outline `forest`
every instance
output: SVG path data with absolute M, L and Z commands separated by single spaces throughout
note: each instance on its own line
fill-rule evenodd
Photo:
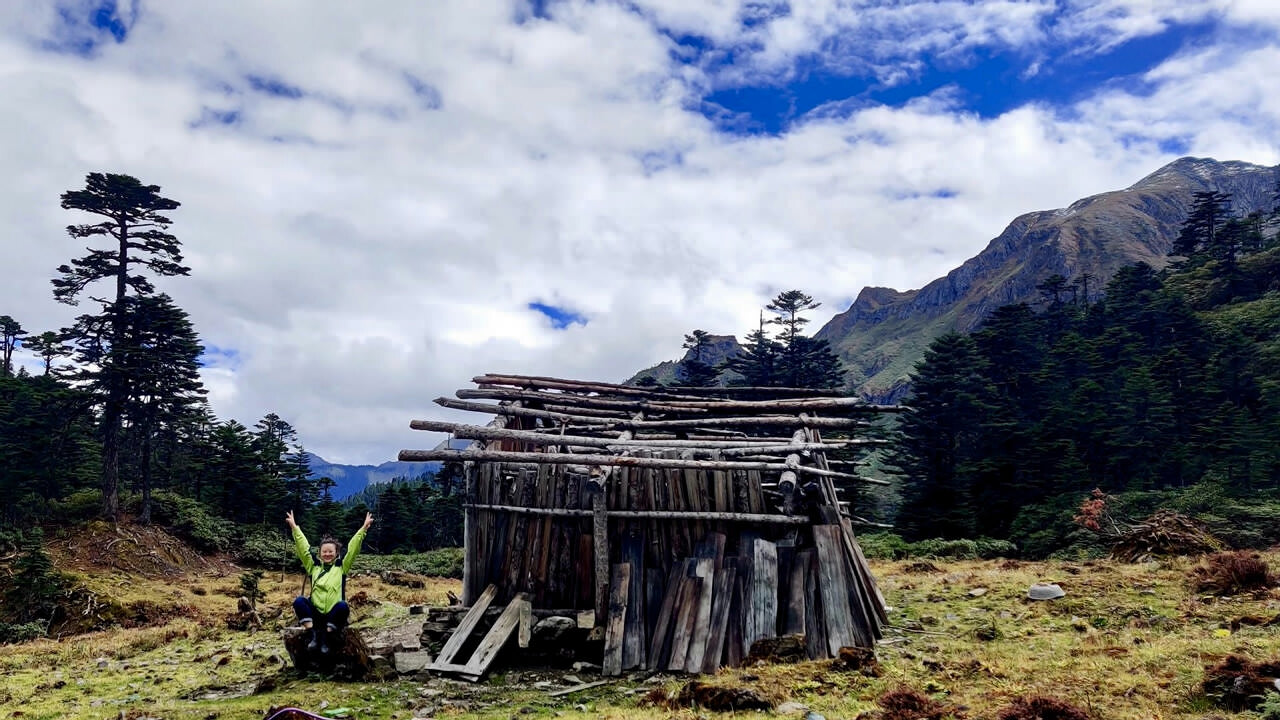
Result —
M 1280 210 L 1234 218 L 1228 211 L 1230 195 L 1200 191 L 1173 246 L 1167 267 L 1158 271 L 1145 263 L 1124 267 L 1095 299 L 1089 288 L 1096 278 L 1054 275 L 1038 286 L 1043 302 L 1000 307 L 972 334 L 949 333 L 936 339 L 912 376 L 913 391 L 886 464 L 902 481 L 891 512 L 897 533 L 906 539 L 987 537 L 1011 541 L 1029 558 L 1076 552 L 1089 540 L 1070 519 L 1096 488 L 1134 520 L 1164 506 L 1207 520 L 1216 534 L 1237 547 L 1265 547 L 1280 541 L 1280 447 L 1275 443 L 1280 427 Z
M 97 222 L 68 225 L 69 236 L 101 245 L 57 268 L 51 281 L 53 300 L 85 309 L 67 329 L 24 329 L 20 318 L 0 313 L 0 548 L 14 550 L 35 527 L 71 525 L 96 518 L 154 523 L 167 527 L 204 552 L 230 552 L 240 560 L 278 566 L 285 555 L 283 514 L 292 509 L 310 538 L 350 536 L 370 509 L 385 520 L 372 528 L 364 546 L 372 553 L 417 551 L 461 545 L 461 497 L 454 491 L 453 468 L 376 487 L 340 502 L 332 497 L 333 480 L 312 475 L 307 450 L 290 422 L 271 412 L 249 427 L 233 419 L 219 420 L 211 410 L 200 375 L 204 346 L 187 313 L 155 285 L 156 279 L 190 276 L 168 214 L 181 204 L 162 195 L 160 189 L 125 174 L 89 173 L 84 186 L 61 195 L 61 208 L 92 216 Z M 33 371 L 19 360 L 38 359 Z

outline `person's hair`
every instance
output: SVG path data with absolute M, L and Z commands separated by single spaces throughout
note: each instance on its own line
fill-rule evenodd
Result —
M 343 547 L 341 542 L 330 536 L 325 536 L 320 542 L 317 547 L 317 551 L 326 544 L 331 544 L 335 546 L 335 550 L 338 555 L 342 554 Z

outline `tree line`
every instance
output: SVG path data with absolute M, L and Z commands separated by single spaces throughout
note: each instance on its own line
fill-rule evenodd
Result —
M 699 328 L 686 335 L 682 347 L 688 351 L 676 368 L 675 385 L 695 387 L 726 386 L 810 388 L 840 390 L 844 385 L 846 371 L 826 341 L 803 335 L 802 330 L 809 321 L 802 313 L 818 308 L 821 304 L 800 290 L 789 290 L 780 293 L 767 304 L 761 314 L 758 328 L 750 333 L 739 351 L 717 363 L 713 363 L 712 334 Z M 660 384 L 652 374 L 638 379 L 638 384 L 648 386 Z M 776 327 L 777 331 L 771 334 L 769 327 Z M 766 320 L 765 310 L 772 316 Z
M 0 315 L 0 499 L 0 531 L 97 516 L 115 522 L 125 513 L 146 524 L 159 512 L 162 520 L 215 543 L 251 536 L 255 527 L 277 529 L 285 512 L 293 509 L 308 534 L 346 536 L 359 525 L 366 510 L 397 515 L 430 507 L 432 532 L 406 519 L 406 531 L 388 529 L 368 542 L 370 550 L 413 550 L 461 543 L 461 507 L 446 519 L 448 488 L 443 493 L 433 474 L 364 494 L 347 508 L 331 497 L 332 479 L 312 477 L 308 454 L 291 423 L 271 412 L 249 427 L 235 420 L 219 420 L 211 411 L 199 372 L 205 348 L 187 313 L 154 284 L 160 278 L 189 276 L 169 214 L 181 204 L 162 195 L 160 188 L 123 174 L 89 173 L 84 187 L 61 194 L 62 208 L 91 216 L 93 221 L 66 227 L 71 238 L 91 241 L 86 254 L 58 267 L 52 281 L 54 300 L 87 309 L 66 328 L 29 330 L 11 315 Z M 18 363 L 23 353 L 40 362 L 33 372 Z
M 1122 268 L 1106 285 L 1101 298 L 1090 299 L 1088 275 L 1071 280 L 1057 274 L 1041 284 L 1042 302 L 999 307 L 971 334 L 950 333 L 935 339 L 911 376 L 912 390 L 888 462 L 901 481 L 901 502 L 896 511 L 896 530 L 908 539 L 989 537 L 1015 540 L 1030 552 L 1050 553 L 1064 542 L 1061 531 L 1046 529 L 1046 517 L 1059 517 L 1095 487 L 1109 493 L 1159 493 L 1207 484 L 1234 497 L 1273 497 L 1280 487 L 1280 351 L 1280 187 L 1272 212 L 1232 217 L 1229 194 L 1198 192 L 1164 270 L 1141 263 Z

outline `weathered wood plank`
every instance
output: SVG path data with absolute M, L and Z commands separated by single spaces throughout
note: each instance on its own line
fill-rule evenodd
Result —
M 625 637 L 625 626 L 627 611 L 627 599 L 630 587 L 631 565 L 623 563 L 613 565 L 609 596 L 608 613 L 605 635 L 604 656 L 601 674 L 612 676 L 620 675 L 623 668 L 623 648 Z
M 839 536 L 840 527 L 832 525 L 821 525 L 813 527 L 813 532 L 818 563 L 818 583 L 827 636 L 829 657 L 837 657 L 841 647 L 854 646 L 855 640 L 852 629 L 854 621 L 849 605 L 847 588 L 849 581 L 845 574 L 845 565 L 842 540 Z
M 497 593 L 497 587 L 491 583 L 483 591 L 465 615 L 454 632 L 445 643 L 433 664 L 447 665 L 452 663 L 456 654 L 473 631 L 488 608 Z
M 726 567 L 716 571 L 713 595 L 713 604 L 709 635 L 702 668 L 703 673 L 713 673 L 721 667 L 723 659 L 736 578 L 736 568 Z
M 678 614 L 676 605 L 683 590 L 683 581 L 686 574 L 686 568 L 684 562 L 676 562 L 669 573 L 664 598 L 652 631 L 646 665 L 649 670 L 665 667 L 666 658 L 670 656 L 670 640 L 673 620 Z
M 699 592 L 695 599 L 695 607 L 692 631 L 685 662 L 685 670 L 694 673 L 701 672 L 711 631 L 710 623 L 713 602 L 715 573 L 714 558 L 698 558 L 695 565 L 695 574 L 700 580 Z
M 621 545 L 622 562 L 630 567 L 630 579 L 627 597 L 627 612 L 625 621 L 622 663 L 622 669 L 627 670 L 643 666 L 647 650 L 645 639 L 645 619 L 643 602 L 644 594 L 644 536 L 636 532 L 630 532 L 623 537 Z
M 744 648 L 749 648 L 760 638 L 776 637 L 778 597 L 777 586 L 778 582 L 777 549 L 774 543 L 758 538 L 753 544 L 752 578 L 749 613 L 753 615 L 752 627 L 753 635 L 749 638 L 744 635 Z
M 701 591 L 702 579 L 696 576 L 696 559 L 687 562 L 688 574 L 682 584 L 682 590 L 675 609 L 677 613 L 674 625 L 671 652 L 666 668 L 673 671 L 679 671 L 684 669 L 697 617 L 697 599 Z
M 518 625 L 521 615 L 529 604 L 529 595 L 521 592 L 504 610 L 474 652 L 466 665 L 466 671 L 478 677 L 484 675 L 496 656 Z
M 806 549 L 796 553 L 792 563 L 788 580 L 789 586 L 788 601 L 786 611 L 785 634 L 807 634 L 806 626 L 807 586 L 808 573 L 813 561 L 813 550 Z

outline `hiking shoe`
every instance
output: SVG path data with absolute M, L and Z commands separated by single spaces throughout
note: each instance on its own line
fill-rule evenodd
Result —
M 311 652 L 315 652 L 320 645 L 317 631 L 313 630 L 306 646 L 306 649 Z

